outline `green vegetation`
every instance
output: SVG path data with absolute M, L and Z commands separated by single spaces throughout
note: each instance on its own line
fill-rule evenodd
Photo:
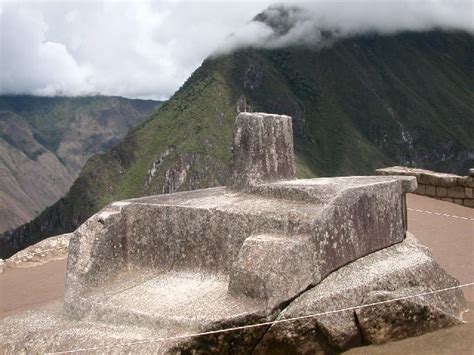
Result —
M 207 59 L 169 101 L 164 104 L 145 121 L 130 132 L 126 138 L 109 153 L 91 158 L 67 196 L 18 233 L 30 243 L 51 235 L 73 230 L 88 217 L 111 201 L 162 192 L 169 180 L 169 172 L 187 172 L 179 190 L 225 184 L 229 161 L 232 129 L 238 99 L 244 94 L 252 110 L 288 114 L 294 119 L 297 172 L 300 177 L 360 174 L 371 174 L 375 168 L 394 164 L 411 165 L 443 171 L 466 172 L 474 154 L 473 55 L 473 37 L 465 33 L 444 33 L 435 31 L 427 33 L 405 33 L 389 36 L 374 35 L 343 40 L 320 50 L 300 47 L 277 50 L 242 50 L 227 56 Z M 149 173 L 152 166 L 158 161 L 155 175 Z M 162 160 L 158 159 L 167 149 L 169 153 Z

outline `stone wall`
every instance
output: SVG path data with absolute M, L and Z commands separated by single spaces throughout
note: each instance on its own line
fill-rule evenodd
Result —
M 417 177 L 418 189 L 413 193 L 431 197 L 469 207 L 474 208 L 474 169 L 469 169 L 469 176 L 461 176 L 450 174 L 440 173 L 422 169 L 395 166 L 376 170 L 376 175 L 405 175 Z

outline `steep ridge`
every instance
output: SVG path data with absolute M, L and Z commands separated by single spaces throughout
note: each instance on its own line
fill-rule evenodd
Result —
M 106 154 L 96 155 L 90 159 L 67 195 L 32 222 L 1 238 L 0 243 L 19 249 L 45 237 L 71 231 L 93 213 L 114 200 L 225 184 L 230 153 L 231 131 L 236 111 L 243 109 L 287 114 L 293 117 L 298 177 L 371 174 L 375 168 L 399 164 L 464 174 L 474 157 L 474 111 L 472 86 L 473 36 L 468 33 L 431 31 L 422 33 L 407 32 L 394 35 L 369 35 L 343 39 L 319 50 L 303 47 L 269 50 L 246 49 L 227 55 L 207 59 L 169 101 L 164 104 L 145 121 L 132 130 L 123 141 Z
M 31 220 L 46 207 L 54 203 L 67 192 L 88 158 L 95 153 L 106 151 L 123 137 L 129 129 L 144 119 L 150 111 L 157 106 L 160 102 L 110 97 L 82 97 L 76 98 L 58 97 L 0 96 L 0 232 L 13 228 Z
M 0 215 L 0 231 L 15 227 L 30 220 L 47 206 L 57 201 L 58 198 L 66 193 L 74 179 L 67 169 L 60 161 L 57 156 L 34 139 L 35 130 L 25 122 L 17 115 L 8 111 L 2 111 L 0 115 Z

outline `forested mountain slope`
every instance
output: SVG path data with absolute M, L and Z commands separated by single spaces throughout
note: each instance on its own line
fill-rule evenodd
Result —
M 422 33 L 407 32 L 394 35 L 367 35 L 343 39 L 321 49 L 298 47 L 273 50 L 244 49 L 228 55 L 207 59 L 180 89 L 147 120 L 136 127 L 107 154 L 97 155 L 90 159 L 67 195 L 32 222 L 3 237 L 3 243 L 17 249 L 50 235 L 71 231 L 93 213 L 112 201 L 136 196 L 170 192 L 225 184 L 229 161 L 232 126 L 238 106 L 249 110 L 288 114 L 293 116 L 298 175 L 302 177 L 359 174 L 371 174 L 376 167 L 398 164 L 465 174 L 474 157 L 473 36 L 467 33 L 431 31 Z
M 160 103 L 155 101 L 133 100 L 117 97 L 79 97 L 73 98 L 61 97 L 7 96 L 0 96 L 0 233 L 29 221 L 45 208 L 53 204 L 67 192 L 88 158 L 95 153 L 104 152 L 119 142 L 130 128 L 142 121 Z

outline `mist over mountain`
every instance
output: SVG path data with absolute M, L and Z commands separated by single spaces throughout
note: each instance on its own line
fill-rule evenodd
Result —
M 258 48 L 279 48 L 302 45 L 314 48 L 330 45 L 337 39 L 358 35 L 371 34 L 389 35 L 405 31 L 458 30 L 474 33 L 474 26 L 472 20 L 473 3 L 468 1 L 451 1 L 423 0 L 419 1 L 403 0 L 396 1 L 384 0 L 377 1 L 363 0 L 360 1 L 321 1 L 286 3 L 273 5 L 253 18 L 250 22 L 238 29 L 217 49 L 217 53 L 229 53 L 236 49 L 249 47 Z
M 0 94 L 67 95 L 99 94 L 141 98 L 168 99 L 211 53 L 230 53 L 241 48 L 281 48 L 293 45 L 321 46 L 328 43 L 327 34 L 339 38 L 370 33 L 393 34 L 401 31 L 454 30 L 473 31 L 473 2 L 468 0 L 359 0 L 334 1 L 330 0 L 298 1 L 287 1 L 280 5 L 272 5 L 270 0 L 237 2 L 221 1 L 213 2 L 191 1 L 132 1 L 28 2 L 15 0 L 0 3 L 0 42 L 2 46 L 0 53 Z M 258 21 L 252 21 L 259 12 Z
M 227 54 L 208 58 L 175 94 L 145 121 L 136 127 L 108 153 L 92 156 L 66 196 L 45 211 L 32 222 L 0 237 L 0 248 L 4 256 L 46 237 L 73 230 L 92 214 L 112 201 L 139 196 L 201 188 L 225 184 L 230 155 L 231 132 L 238 109 L 286 114 L 293 117 L 297 171 L 298 177 L 372 174 L 375 168 L 397 164 L 465 174 L 474 157 L 473 51 L 474 39 L 473 34 L 463 31 L 405 32 L 381 35 L 376 33 L 337 38 L 328 46 L 295 46 L 267 49 L 246 48 Z
M 53 204 L 67 192 L 90 156 L 96 153 L 105 152 L 120 141 L 130 128 L 141 122 L 160 103 L 155 101 L 131 100 L 118 97 L 80 97 L 76 98 L 19 96 L 0 96 L 0 232 L 16 227 L 31 220 L 45 208 Z

